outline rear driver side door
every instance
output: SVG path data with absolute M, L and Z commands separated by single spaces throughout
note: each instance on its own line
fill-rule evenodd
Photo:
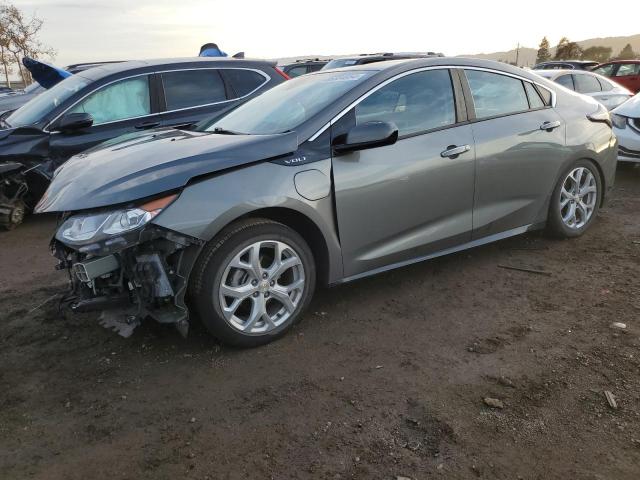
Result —
M 526 230 L 531 225 L 545 221 L 548 208 L 548 201 L 568 154 L 565 150 L 565 123 L 550 104 L 552 98 L 549 91 L 528 81 L 498 72 L 470 69 L 465 69 L 471 100 L 469 107 L 475 117 L 472 123 L 476 147 L 476 172 L 473 223 L 473 240 L 517 229 Z
M 349 277 L 424 257 L 435 252 L 468 242 L 471 238 L 474 178 L 474 144 L 471 126 L 465 123 L 467 114 L 456 105 L 455 89 L 461 97 L 459 78 L 445 67 L 412 72 L 400 76 L 374 89 L 332 127 L 334 141 L 355 125 L 375 121 L 393 122 L 399 129 L 399 138 L 396 144 L 333 156 L 333 172 L 337 215 L 345 276 Z M 460 146 L 457 156 L 450 150 Z

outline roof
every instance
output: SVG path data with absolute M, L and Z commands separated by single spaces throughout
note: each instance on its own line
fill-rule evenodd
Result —
M 232 65 L 236 67 L 255 67 L 260 66 L 273 65 L 273 62 L 261 60 L 238 59 L 231 57 L 189 57 L 185 58 L 178 58 L 139 60 L 116 63 L 112 63 L 100 65 L 82 72 L 79 75 L 90 80 L 96 81 L 111 75 L 134 70 L 142 70 L 147 69 L 152 72 L 155 69 L 163 69 L 177 66 L 199 68 L 206 66 L 228 67 Z
M 610 64 L 627 63 L 640 63 L 640 59 L 619 59 L 617 60 L 612 60 L 605 62 L 601 63 L 599 66 Z
M 413 68 L 427 67 L 431 66 L 474 67 L 486 68 L 500 71 L 534 79 L 536 78 L 535 73 L 497 61 L 460 57 L 425 57 L 417 58 L 401 59 L 342 67 L 330 70 L 324 70 L 310 74 L 311 75 L 340 71 L 381 71 L 391 69 L 405 70 L 409 66 Z

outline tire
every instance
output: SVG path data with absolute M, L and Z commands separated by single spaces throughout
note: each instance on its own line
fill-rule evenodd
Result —
M 316 270 L 313 255 L 308 245 L 300 235 L 285 225 L 266 219 L 247 219 L 231 225 L 205 246 L 194 267 L 190 282 L 189 295 L 192 305 L 205 328 L 224 344 L 245 348 L 261 346 L 281 337 L 300 320 L 313 295 L 316 279 Z M 222 292 L 233 294 L 226 297 Z M 279 254 L 280 263 L 275 260 Z
M 571 238 L 580 236 L 591 226 L 599 210 L 602 196 L 602 181 L 599 171 L 594 163 L 588 160 L 580 160 L 575 162 L 562 173 L 553 192 L 550 203 L 547 224 L 547 231 L 553 236 L 560 238 Z M 575 190 L 577 183 L 574 178 L 581 176 L 578 180 L 581 185 L 580 191 Z M 574 212 L 574 218 L 572 222 L 571 207 Z M 592 209 L 586 208 L 591 205 Z

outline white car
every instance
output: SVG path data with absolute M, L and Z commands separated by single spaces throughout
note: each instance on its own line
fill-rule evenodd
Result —
M 640 163 L 640 92 L 631 99 L 615 109 L 611 112 L 611 116 L 614 132 L 619 141 L 618 161 L 635 162 Z
M 535 70 L 536 74 L 555 82 L 569 89 L 592 97 L 605 106 L 608 110 L 612 110 L 631 98 L 633 94 L 630 90 L 603 76 L 589 71 L 573 70 Z

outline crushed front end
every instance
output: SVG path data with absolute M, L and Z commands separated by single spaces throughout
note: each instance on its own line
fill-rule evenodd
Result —
M 101 324 L 116 331 L 124 337 L 129 337 L 142 320 L 149 317 L 161 323 L 176 325 L 181 334 L 186 335 L 188 330 L 188 310 L 185 304 L 185 296 L 190 270 L 200 250 L 201 241 L 155 225 L 150 221 L 174 200 L 174 195 L 136 206 L 117 210 L 67 215 L 52 241 L 52 250 L 55 257 L 59 259 L 58 269 L 66 269 L 69 273 L 71 291 L 63 301 L 75 312 L 103 310 L 100 319 Z

